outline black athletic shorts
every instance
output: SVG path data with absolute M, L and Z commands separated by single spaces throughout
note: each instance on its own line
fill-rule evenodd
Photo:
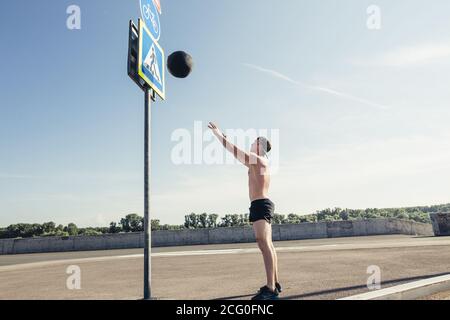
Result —
M 261 200 L 256 200 L 251 203 L 249 221 L 251 222 L 255 222 L 259 220 L 265 220 L 269 223 L 271 223 L 274 213 L 275 206 L 273 202 L 271 200 L 267 199 L 259 199 Z

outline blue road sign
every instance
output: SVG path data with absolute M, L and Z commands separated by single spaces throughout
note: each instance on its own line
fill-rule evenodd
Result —
M 138 72 L 139 76 L 164 100 L 165 98 L 165 56 L 163 50 L 141 19 L 139 19 L 139 41 Z
M 160 17 L 160 9 L 159 0 L 145 0 L 140 0 L 141 14 L 142 18 L 144 21 L 147 27 L 156 41 L 160 39 L 161 32 Z M 155 1 L 158 5 L 158 7 L 155 3 Z

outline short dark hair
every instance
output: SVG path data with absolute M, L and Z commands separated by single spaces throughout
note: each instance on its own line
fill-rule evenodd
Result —
M 262 146 L 265 153 L 269 153 L 271 151 L 272 147 L 270 142 L 267 138 L 263 137 L 258 137 L 257 139 L 258 143 Z

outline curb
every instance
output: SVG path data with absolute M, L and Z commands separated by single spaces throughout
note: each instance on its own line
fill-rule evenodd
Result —
M 450 274 L 445 275 L 412 282 L 388 288 L 369 292 L 339 299 L 337 300 L 414 300 L 426 296 L 445 291 L 450 290 Z

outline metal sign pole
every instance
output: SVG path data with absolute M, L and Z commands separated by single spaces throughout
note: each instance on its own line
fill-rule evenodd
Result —
M 148 300 L 152 298 L 151 289 L 151 222 L 149 213 L 150 197 L 149 199 L 150 191 L 150 167 L 151 163 L 150 159 L 151 141 L 151 110 L 152 90 L 146 87 L 145 94 L 145 114 L 144 137 L 144 213 L 144 300 Z
M 165 62 L 164 51 L 157 41 L 160 35 L 160 25 L 159 18 L 160 10 L 159 1 L 155 0 L 141 0 L 141 4 L 142 16 L 147 18 L 138 20 L 138 28 L 130 19 L 129 29 L 128 67 L 127 70 L 129 76 L 145 93 L 144 158 L 144 269 L 144 300 L 148 300 L 152 299 L 151 285 L 151 231 L 150 204 L 150 185 L 151 163 L 151 102 L 156 100 L 156 94 L 164 100 L 165 98 Z M 157 20 L 156 26 L 152 18 L 148 21 L 147 13 L 152 13 Z M 152 31 L 157 33 L 153 36 Z

